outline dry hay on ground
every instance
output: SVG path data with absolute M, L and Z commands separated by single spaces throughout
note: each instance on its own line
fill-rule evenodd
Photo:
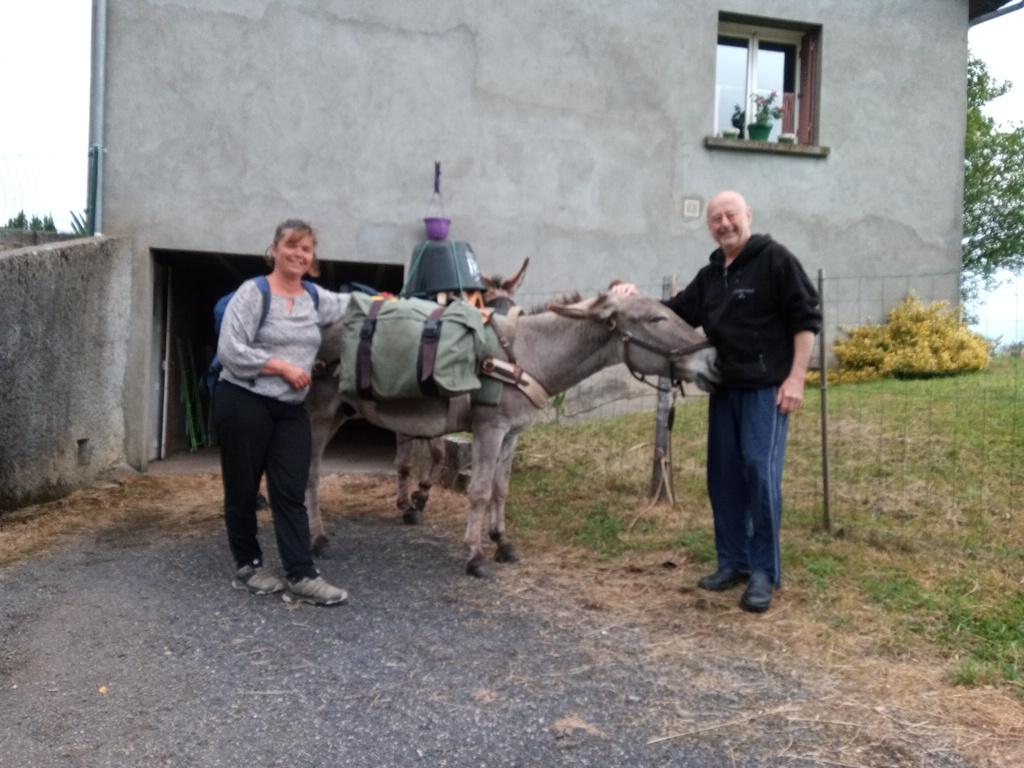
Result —
M 568 600 L 589 612 L 597 632 L 613 632 L 620 627 L 643 628 L 646 651 L 680 675 L 664 682 L 670 687 L 686 686 L 729 692 L 731 697 L 757 703 L 748 710 L 725 710 L 716 713 L 679 711 L 665 713 L 661 721 L 662 739 L 698 739 L 713 734 L 720 744 L 732 741 L 741 755 L 747 729 L 792 733 L 791 751 L 777 754 L 778 760 L 804 760 L 811 764 L 835 764 L 826 749 L 816 754 L 812 745 L 844 743 L 844 766 L 931 765 L 920 756 L 921 744 L 927 744 L 930 757 L 937 760 L 944 754 L 959 754 L 990 766 L 1024 765 L 1024 706 L 1019 698 L 1004 690 L 955 688 L 944 681 L 945 666 L 939 658 L 895 658 L 874 654 L 875 642 L 852 631 L 842 636 L 826 627 L 815 617 L 813 604 L 784 589 L 772 610 L 762 616 L 748 614 L 738 607 L 739 590 L 714 595 L 691 587 L 701 570 L 679 553 L 667 552 L 601 564 L 575 562 L 571 552 L 530 552 L 527 561 L 502 583 L 531 610 L 546 609 Z M 794 679 L 801 694 L 765 689 L 776 675 Z M 722 674 L 722 664 L 701 665 L 708 656 L 733 660 L 742 672 Z M 777 693 L 785 700 L 774 706 L 764 705 Z M 749 675 L 751 663 L 764 673 Z M 637 650 L 623 647 L 623 655 Z
M 533 540 L 521 549 L 525 560 L 517 566 L 496 568 L 499 586 L 507 596 L 503 609 L 547 612 L 556 625 L 561 619 L 578 623 L 582 608 L 596 635 L 622 626 L 643 631 L 643 650 L 706 690 L 731 690 L 743 697 L 743 678 L 719 679 L 698 663 L 712 653 L 793 678 L 805 692 L 801 698 L 750 711 L 692 712 L 664 708 L 647 725 L 656 721 L 662 734 L 657 740 L 727 738 L 742 746 L 745 730 L 766 727 L 793 733 L 790 751 L 778 754 L 780 760 L 829 765 L 838 764 L 813 750 L 813 744 L 844 743 L 844 765 L 855 767 L 905 764 L 912 747 L 929 742 L 932 757 L 955 752 L 991 766 L 1024 765 L 1024 704 L 1006 690 L 954 688 L 944 681 L 945 664 L 937 657 L 895 657 L 878 654 L 879 638 L 866 636 L 854 627 L 840 632 L 823 624 L 816 615 L 814 601 L 806 593 L 786 587 L 769 613 L 755 617 L 737 608 L 738 592 L 704 593 L 691 587 L 704 566 L 690 561 L 682 550 L 624 556 L 600 563 L 581 550 Z M 175 477 L 142 475 L 95 485 L 57 501 L 27 507 L 0 516 L 0 567 L 39 554 L 84 534 L 185 536 L 209 533 L 221 525 L 221 482 L 218 475 Z M 321 487 L 325 519 L 396 516 L 392 476 L 328 476 Z M 458 548 L 465 525 L 466 497 L 436 488 L 426 518 L 426 527 Z M 626 518 L 675 513 L 641 505 Z M 603 643 L 591 652 L 634 654 L 641 648 L 615 649 Z
M 115 527 L 123 535 L 139 534 L 150 529 L 179 534 L 196 533 L 221 519 L 221 479 L 217 475 L 173 476 L 137 475 L 97 484 L 74 492 L 59 500 L 28 506 L 0 515 L 0 566 L 28 558 L 58 546 L 72 538 Z

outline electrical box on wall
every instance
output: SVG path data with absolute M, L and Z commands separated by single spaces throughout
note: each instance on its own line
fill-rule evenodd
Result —
M 684 218 L 699 218 L 701 214 L 701 201 L 696 198 L 684 198 L 682 208 L 682 214 Z

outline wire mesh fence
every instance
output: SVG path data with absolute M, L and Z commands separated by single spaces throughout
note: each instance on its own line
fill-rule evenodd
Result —
M 28 218 L 51 216 L 58 231 L 72 232 L 72 212 L 81 217 L 87 204 L 88 151 L 84 149 L 80 152 L 53 152 L 30 154 L 0 153 L 0 227 L 23 211 Z
M 808 385 L 804 407 L 792 417 L 784 482 L 785 512 L 825 520 L 823 427 L 826 431 L 829 486 L 828 510 L 834 529 L 858 527 L 882 536 L 903 531 L 926 536 L 929 526 L 955 527 L 982 517 L 1013 515 L 1019 506 L 1024 460 L 1024 367 L 1019 340 L 1024 334 L 1016 301 L 1011 301 L 974 328 L 1000 343 L 988 370 L 959 376 L 905 380 L 893 379 L 828 387 L 825 410 L 818 385 Z M 586 426 L 581 433 L 588 442 L 591 482 L 618 482 L 625 466 L 642 475 L 651 469 L 654 450 L 656 392 L 635 382 L 623 366 L 617 366 L 573 389 L 557 402 L 551 418 L 567 425 L 607 423 L 607 433 Z M 891 309 L 912 293 L 925 302 L 956 299 L 960 279 L 956 273 L 824 278 L 822 286 L 824 321 L 830 346 L 840 329 L 885 321 Z M 676 395 L 671 447 L 675 496 L 687 505 L 707 505 L 704 483 L 707 415 L 703 394 L 688 388 L 684 399 Z M 603 439 L 602 434 L 620 434 L 613 423 L 638 412 L 650 421 L 643 438 Z M 555 299 L 559 292 L 520 295 L 520 302 L 527 307 Z M 661 285 L 640 286 L 642 294 L 661 295 Z M 580 289 L 591 297 L 606 286 Z M 646 478 L 634 479 L 636 488 L 646 487 Z

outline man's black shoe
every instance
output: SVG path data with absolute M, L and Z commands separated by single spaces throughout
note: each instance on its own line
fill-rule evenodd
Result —
M 697 585 L 702 589 L 710 591 L 722 591 L 730 588 L 747 580 L 748 574 L 731 567 L 720 567 L 715 573 L 700 579 Z
M 762 571 L 755 571 L 751 573 L 749 583 L 741 598 L 741 607 L 745 610 L 758 613 L 767 611 L 771 604 L 773 593 L 773 585 L 768 574 Z

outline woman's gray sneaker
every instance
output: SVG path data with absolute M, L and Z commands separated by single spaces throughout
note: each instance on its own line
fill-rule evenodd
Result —
M 344 589 L 336 587 L 328 583 L 322 577 L 318 576 L 314 578 L 304 578 L 296 582 L 288 582 L 288 586 L 283 596 L 285 602 L 303 602 L 320 606 L 329 606 L 343 603 L 348 599 L 348 594 Z
M 267 572 L 261 567 L 255 567 L 251 565 L 244 565 L 237 570 L 232 585 L 235 589 L 246 590 L 255 595 L 264 595 L 276 593 L 284 590 L 285 584 L 273 574 Z

